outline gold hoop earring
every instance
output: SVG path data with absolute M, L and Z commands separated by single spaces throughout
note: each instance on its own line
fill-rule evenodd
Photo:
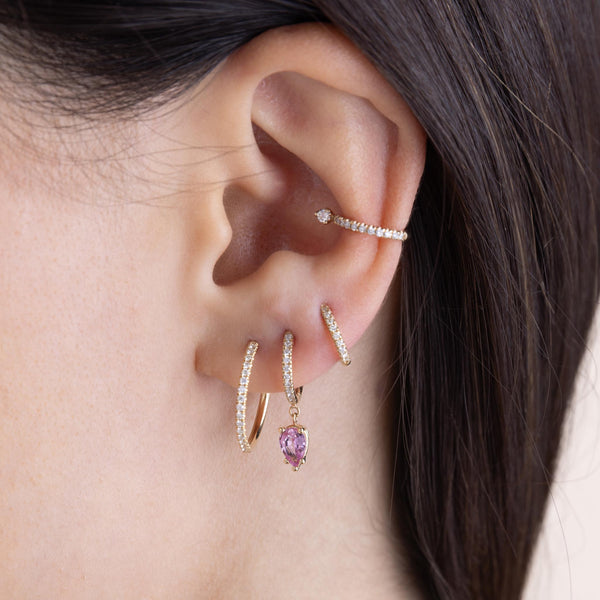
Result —
M 250 452 L 253 444 L 258 438 L 264 425 L 270 394 L 265 392 L 261 394 L 255 419 L 249 436 L 246 435 L 246 410 L 248 390 L 248 386 L 255 356 L 259 346 L 257 342 L 253 340 L 248 343 L 240 377 L 238 390 L 236 410 L 236 425 L 238 442 L 242 452 Z
M 298 424 L 297 420 L 299 415 L 298 403 L 301 399 L 303 387 L 294 388 L 293 380 L 292 355 L 294 337 L 291 331 L 286 331 L 283 340 L 283 350 L 282 365 L 284 390 L 290 404 L 289 413 L 294 423 L 285 427 L 280 427 L 279 443 L 284 456 L 284 462 L 291 465 L 294 471 L 298 471 L 301 465 L 305 463 L 308 449 L 308 432 L 304 426 Z
M 320 308 L 322 317 L 334 343 L 341 361 L 345 366 L 349 366 L 352 363 L 346 346 L 332 311 L 330 307 L 325 303 L 323 303 Z

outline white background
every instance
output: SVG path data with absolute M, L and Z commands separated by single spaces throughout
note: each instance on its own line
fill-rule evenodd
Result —
M 556 479 L 540 539 L 537 547 L 524 600 L 600 600 L 600 312 L 597 310 L 595 326 L 589 339 L 588 349 L 579 373 L 577 391 L 574 397 L 572 410 L 566 425 L 564 441 Z

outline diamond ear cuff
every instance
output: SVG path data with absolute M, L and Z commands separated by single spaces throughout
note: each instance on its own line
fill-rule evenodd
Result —
M 387 228 L 368 224 L 351 219 L 335 214 L 329 208 L 324 208 L 315 212 L 315 216 L 319 222 L 326 225 L 332 223 L 347 230 L 380 238 L 401 241 L 406 241 L 408 237 L 407 231 Z
M 253 340 L 248 343 L 240 377 L 238 390 L 236 410 L 236 426 L 238 441 L 242 452 L 250 452 L 253 444 L 258 438 L 262 429 L 265 419 L 270 395 L 267 392 L 260 395 L 259 405 L 253 426 L 249 436 L 246 435 L 246 411 L 248 388 L 250 377 L 255 356 L 259 346 L 257 342 Z

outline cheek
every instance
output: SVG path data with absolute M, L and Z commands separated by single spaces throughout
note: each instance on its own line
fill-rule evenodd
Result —
M 160 564 L 159 553 L 188 547 L 192 541 L 183 539 L 200 526 L 182 527 L 179 515 L 199 515 L 198 502 L 210 502 L 211 489 L 198 489 L 198 482 L 211 478 L 201 470 L 215 469 L 210 446 L 202 443 L 203 414 L 193 367 L 194 343 L 182 287 L 183 228 L 176 210 L 132 204 L 109 208 L 62 202 L 60 210 L 49 201 L 43 204 L 18 200 L 0 204 L 0 490 L 0 561 L 22 573 L 26 562 L 36 570 L 38 580 L 51 587 L 66 562 L 85 573 L 88 584 L 96 572 L 100 582 L 108 567 L 118 577 L 124 565 L 147 563 L 139 579 L 150 582 L 152 569 Z

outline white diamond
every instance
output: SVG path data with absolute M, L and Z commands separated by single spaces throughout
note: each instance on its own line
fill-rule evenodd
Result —
M 332 216 L 332 212 L 328 209 L 321 209 L 315 213 L 316 216 L 319 222 L 323 224 L 328 224 L 331 220 Z
M 356 222 L 352 222 L 350 225 L 351 230 L 353 231 L 357 231 L 358 227 L 358 224 Z
M 383 228 L 379 227 L 378 227 L 376 231 L 377 238 L 378 237 L 382 237 L 384 232 Z
M 376 228 L 373 226 L 368 226 L 367 234 L 368 233 L 370 235 L 374 235 L 376 232 Z
M 366 230 L 366 228 L 365 224 L 360 224 L 358 228 L 358 231 L 362 233 L 364 233 Z

